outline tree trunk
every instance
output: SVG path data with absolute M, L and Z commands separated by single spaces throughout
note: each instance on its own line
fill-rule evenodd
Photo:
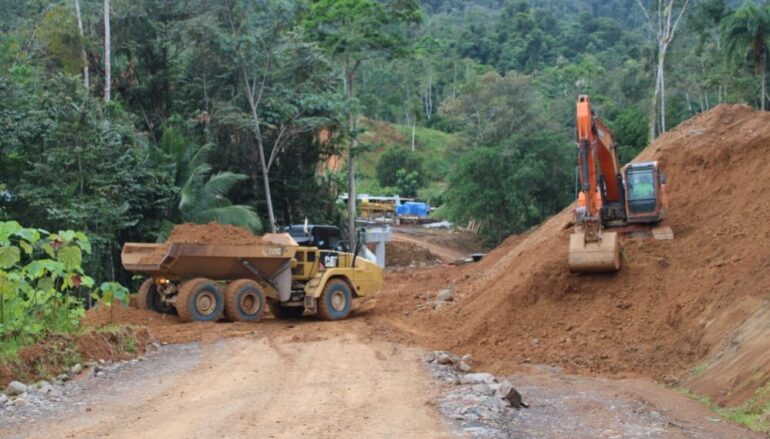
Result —
M 89 72 L 89 67 L 87 55 L 85 47 L 85 43 L 82 19 L 80 8 L 79 0 L 75 0 L 75 5 L 76 15 L 80 38 L 81 38 L 81 56 L 83 64 L 83 68 L 84 88 L 88 91 L 90 87 Z
M 110 0 L 104 0 L 104 39 L 105 37 L 104 46 L 104 61 L 105 71 L 104 94 L 105 103 L 110 101 L 111 77 L 111 58 L 110 13 Z
M 659 129 L 661 134 L 666 132 L 666 106 L 665 83 L 665 56 L 667 49 L 666 45 L 662 50 L 660 57 L 659 70 L 660 68 L 660 124 Z
M 356 116 L 351 112 L 348 116 L 348 123 L 351 136 L 349 147 L 348 166 L 348 237 L 351 247 L 354 245 L 356 237 L 356 227 L 355 223 L 356 217 L 356 192 L 355 169 L 355 156 L 354 154 L 357 144 L 355 136 L 356 126 Z M 354 87 L 355 69 L 346 64 L 345 78 L 346 94 L 348 101 L 352 103 L 354 96 Z
M 248 84 L 248 77 L 243 69 L 243 75 L 247 90 L 249 104 L 254 124 L 254 130 L 257 143 L 258 157 L 260 165 L 267 207 L 270 226 L 270 230 L 273 234 L 277 232 L 276 223 L 271 194 L 268 170 L 265 158 L 263 142 L 261 134 L 261 128 L 253 93 Z
M 415 118 L 412 125 L 411 145 L 411 151 L 414 152 L 415 150 L 416 127 L 416 118 Z
M 765 112 L 766 106 L 766 96 L 767 98 L 766 89 L 766 56 L 764 52 L 761 56 L 760 66 L 761 72 L 761 110 Z

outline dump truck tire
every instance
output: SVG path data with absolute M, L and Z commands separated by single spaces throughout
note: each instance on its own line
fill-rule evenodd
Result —
M 159 313 L 170 314 L 174 313 L 174 307 L 163 303 L 160 300 L 160 296 L 157 291 L 157 285 L 152 277 L 144 281 L 141 286 L 137 295 L 136 305 L 138 309 L 154 311 Z
M 318 315 L 321 319 L 328 320 L 339 320 L 347 318 L 350 312 L 352 305 L 352 296 L 349 285 L 343 279 L 330 279 L 327 283 L 321 296 L 318 302 Z
M 225 305 L 224 312 L 227 319 L 231 321 L 258 322 L 262 319 L 266 305 L 266 300 L 264 292 L 260 286 L 256 282 L 246 279 L 233 281 L 227 286 L 224 293 L 225 299 Z
M 216 321 L 222 313 L 225 301 L 224 294 L 216 283 L 210 279 L 200 278 L 195 278 L 184 283 L 180 288 L 175 305 L 181 322 L 202 321 Z
M 149 300 L 150 294 L 157 294 L 157 287 L 153 278 L 147 278 L 141 285 L 138 292 L 137 297 L 136 305 L 138 309 L 145 310 L 150 310 Z
M 276 319 L 298 319 L 302 317 L 304 313 L 304 307 L 298 307 L 282 306 L 279 301 L 275 300 L 268 300 L 268 304 L 270 312 Z

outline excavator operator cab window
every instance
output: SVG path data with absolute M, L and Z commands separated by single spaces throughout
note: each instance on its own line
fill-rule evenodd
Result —
M 653 168 L 644 168 L 640 169 L 634 169 L 628 170 L 627 178 L 628 192 L 628 201 L 630 213 L 650 213 L 655 212 L 656 207 L 656 188 L 654 182 L 655 177 Z

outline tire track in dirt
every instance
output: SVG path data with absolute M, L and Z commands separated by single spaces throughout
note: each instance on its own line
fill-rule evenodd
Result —
M 33 431 L 22 430 L 22 424 L 5 432 L 0 425 L 0 437 L 51 438 L 123 438 L 260 437 L 267 438 L 320 437 L 412 437 L 435 438 L 454 437 L 432 403 L 437 392 L 421 365 L 419 351 L 385 342 L 363 342 L 354 334 L 339 334 L 335 337 L 302 341 L 280 334 L 227 340 L 202 346 L 203 356 L 195 368 L 155 378 L 149 368 L 132 385 L 132 391 L 116 394 L 99 404 L 89 405 L 87 411 L 38 422 Z M 120 380 L 113 380 L 92 391 L 107 395 Z M 155 387 L 145 392 L 138 390 L 145 386 Z

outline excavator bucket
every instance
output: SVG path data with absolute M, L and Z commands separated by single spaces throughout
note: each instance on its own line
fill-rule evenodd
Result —
M 585 237 L 585 232 L 581 230 L 577 230 L 571 234 L 570 239 L 568 257 L 568 262 L 570 271 L 575 272 L 611 272 L 620 270 L 620 244 L 617 232 L 604 232 L 600 234 L 598 242 L 586 242 Z

